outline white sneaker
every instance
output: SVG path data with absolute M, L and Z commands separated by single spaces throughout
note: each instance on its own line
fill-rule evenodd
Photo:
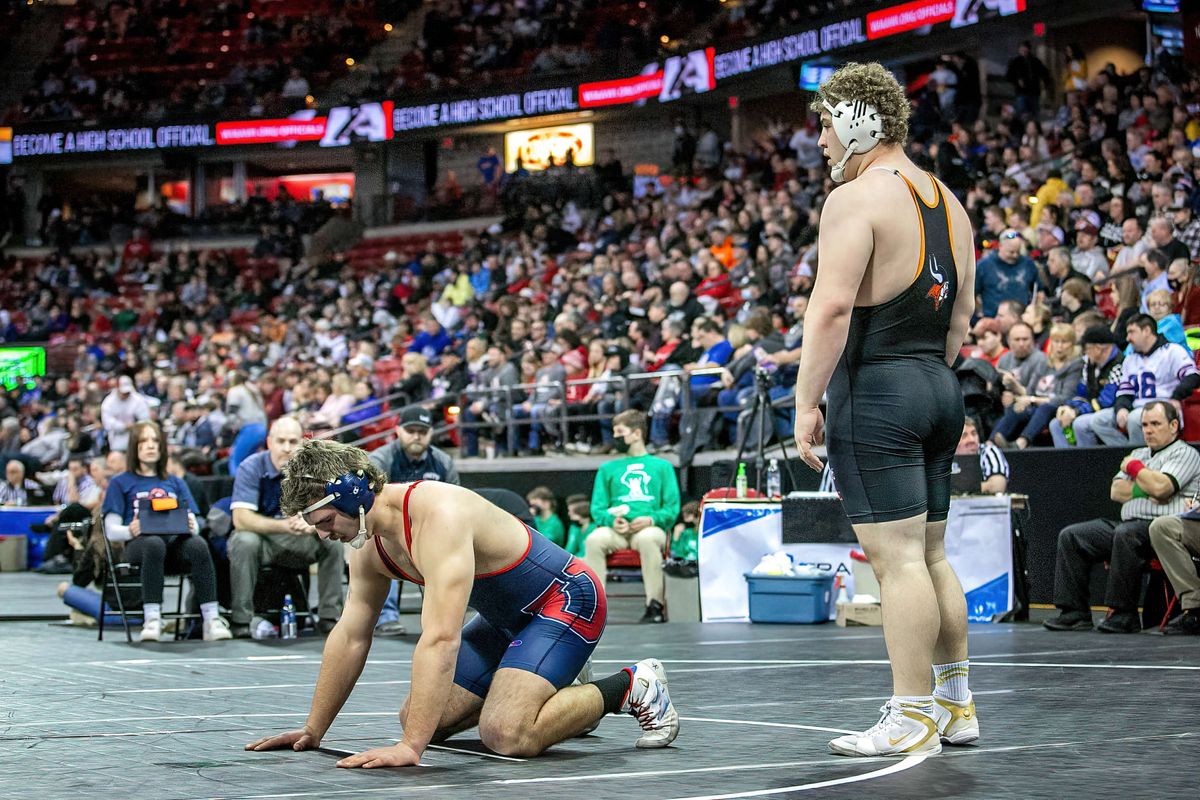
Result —
M 162 634 L 162 621 L 159 616 L 158 618 L 145 618 L 141 633 L 140 641 L 145 642 L 159 642 Z
M 954 745 L 966 745 L 979 739 L 980 731 L 973 696 L 969 693 L 966 703 L 957 703 L 951 700 L 936 696 L 934 698 L 934 717 L 942 742 Z
M 837 754 L 849 756 L 882 756 L 931 755 L 941 753 L 941 745 L 937 724 L 932 717 L 890 700 L 880 709 L 882 716 L 877 724 L 864 732 L 842 736 L 829 742 L 830 749 Z
M 208 641 L 227 640 L 232 639 L 232 634 L 228 623 L 222 617 L 218 616 L 209 620 L 205 620 L 203 624 L 203 640 Z
M 645 733 L 635 742 L 638 748 L 661 748 L 670 745 L 679 734 L 679 719 L 669 695 L 665 669 L 657 659 L 650 658 L 638 662 L 632 669 L 631 688 L 620 710 L 635 716 Z

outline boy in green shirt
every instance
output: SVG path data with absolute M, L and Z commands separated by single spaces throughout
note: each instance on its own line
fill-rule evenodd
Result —
M 576 494 L 567 497 L 568 518 L 570 522 L 567 535 L 567 543 L 564 549 L 571 554 L 582 559 L 585 555 L 585 538 L 597 527 L 590 517 L 590 502 L 586 495 Z
M 591 501 L 591 517 L 598 527 L 585 539 L 585 561 L 603 584 L 607 573 L 606 559 L 609 554 L 621 549 L 638 550 L 647 604 L 642 623 L 665 623 L 662 563 L 670 531 L 680 511 L 679 487 L 674 466 L 664 459 L 647 454 L 645 444 L 648 422 L 644 412 L 631 408 L 615 416 L 613 420 L 614 447 L 623 455 L 602 465 L 596 476 Z
M 699 502 L 693 501 L 682 506 L 680 522 L 675 525 L 671 545 L 671 556 L 674 558 L 694 561 L 698 560 L 698 534 Z
M 526 496 L 529 503 L 531 512 L 534 517 L 534 525 L 537 531 L 559 547 L 563 547 L 566 540 L 566 533 L 562 522 L 557 513 L 557 499 L 552 490 L 545 486 L 538 486 L 531 490 Z

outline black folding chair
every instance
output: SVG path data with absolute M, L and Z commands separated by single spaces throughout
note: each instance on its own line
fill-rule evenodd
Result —
M 101 529 L 97 534 L 103 538 L 106 563 L 106 567 L 101 583 L 101 607 L 98 622 L 98 640 L 102 642 L 109 609 L 114 606 L 121 618 L 128 644 L 133 642 L 129 620 L 133 608 L 142 605 L 142 587 L 140 566 L 126 562 L 116 562 L 111 543 Z M 170 580 L 175 579 L 173 586 L 177 592 L 177 602 L 175 612 L 162 612 L 162 620 L 176 620 L 174 640 L 182 639 L 186 626 L 180 625 L 178 621 L 200 619 L 200 613 L 185 613 L 183 609 L 185 574 L 173 575 L 164 575 L 164 589 L 172 586 Z

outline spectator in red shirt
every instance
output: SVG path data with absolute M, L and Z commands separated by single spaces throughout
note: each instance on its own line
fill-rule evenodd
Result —
M 977 351 L 971 356 L 988 360 L 995 367 L 1000 358 L 1008 352 L 1003 340 L 1001 326 L 995 319 L 985 317 L 978 321 L 972 331 L 977 343 Z

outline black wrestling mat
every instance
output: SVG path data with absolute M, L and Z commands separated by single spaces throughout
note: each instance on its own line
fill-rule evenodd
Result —
M 664 750 L 635 750 L 638 727 L 632 717 L 609 717 L 589 736 L 557 746 L 536 759 L 503 758 L 484 751 L 471 730 L 426 753 L 423 767 L 349 772 L 333 767 L 340 755 L 392 742 L 401 735 L 396 713 L 408 690 L 412 640 L 377 640 L 357 688 L 318 752 L 243 752 L 243 743 L 265 734 L 300 727 L 306 714 L 323 642 L 312 639 L 273 645 L 254 642 L 125 644 L 122 636 L 97 644 L 94 632 L 31 622 L 0 625 L 0 753 L 0 798 L 142 798 L 151 799 L 400 797 L 518 799 L 559 797 L 618 798 L 864 797 L 917 798 L 1197 797 L 1200 742 L 1200 641 L 1187 637 L 1052 633 L 1030 624 L 971 626 L 971 682 L 983 727 L 978 746 L 946 749 L 940 757 L 899 759 L 848 759 L 829 754 L 825 742 L 841 732 L 871 726 L 890 688 L 880 629 L 724 624 L 610 625 L 594 657 L 597 677 L 651 654 L 663 659 L 683 722 L 676 745 Z

